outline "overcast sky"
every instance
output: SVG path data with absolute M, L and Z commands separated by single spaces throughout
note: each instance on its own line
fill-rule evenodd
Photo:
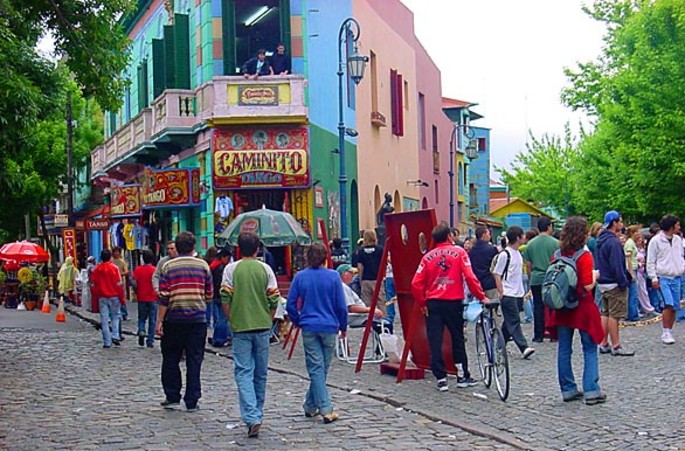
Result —
M 574 129 L 583 116 L 572 112 L 560 104 L 560 91 L 568 84 L 563 73 L 564 67 L 575 67 L 577 61 L 594 60 L 600 53 L 605 28 L 584 13 L 580 7 L 589 1 L 573 0 L 400 0 L 414 12 L 415 33 L 441 71 L 443 95 L 479 104 L 473 109 L 485 117 L 474 124 L 491 128 L 492 177 L 497 177 L 493 166 L 508 166 L 518 151 L 524 150 L 529 130 L 538 138 L 544 133 L 562 135 L 565 122 L 570 122 Z

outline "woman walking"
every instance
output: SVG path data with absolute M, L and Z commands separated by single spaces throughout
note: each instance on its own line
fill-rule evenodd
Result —
M 346 333 L 348 315 L 342 283 L 338 272 L 321 267 L 326 259 L 326 249 L 321 243 L 313 243 L 307 251 L 308 268 L 297 273 L 290 288 L 286 307 L 291 322 L 302 330 L 306 366 L 310 380 L 310 385 L 303 405 L 305 416 L 313 417 L 321 413 L 325 424 L 337 420 L 338 416 L 333 410 L 330 396 L 326 386 L 326 381 L 338 333 L 343 339 Z
M 558 352 L 557 357 L 558 377 L 563 400 L 567 402 L 584 399 L 586 404 L 591 405 L 605 403 L 606 395 L 602 393 L 599 384 L 598 347 L 604 336 L 600 314 L 591 292 L 596 284 L 597 274 L 593 269 L 593 260 L 591 252 L 585 252 L 576 260 L 578 305 L 575 309 L 564 309 L 551 312 L 551 325 L 558 328 Z M 560 250 L 562 256 L 573 257 L 576 252 L 584 248 L 588 234 L 586 219 L 580 217 L 571 217 L 567 221 L 561 233 Z M 576 328 L 580 334 L 584 359 L 583 381 L 582 379 L 583 392 L 578 390 L 574 377 L 571 361 L 573 337 Z

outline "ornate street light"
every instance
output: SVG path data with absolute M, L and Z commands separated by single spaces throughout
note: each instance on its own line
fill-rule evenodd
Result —
M 455 195 L 454 190 L 454 155 L 460 142 L 463 142 L 464 138 L 473 139 L 475 135 L 474 130 L 467 124 L 454 123 L 454 127 L 451 134 L 450 143 L 450 167 L 448 172 L 450 185 L 449 221 L 450 227 L 454 227 L 454 199 Z M 461 128 L 461 132 L 458 137 L 457 134 Z M 465 151 L 467 146 L 463 146 Z
M 359 54 L 357 44 L 360 34 L 360 27 L 358 22 L 351 17 L 344 20 L 339 29 L 338 46 L 338 85 L 339 119 L 338 129 L 339 135 L 339 145 L 340 173 L 339 177 L 340 215 L 340 237 L 343 242 L 343 248 L 349 251 L 349 240 L 347 228 L 347 202 L 346 187 L 347 181 L 345 161 L 345 139 L 346 129 L 344 121 L 343 86 L 343 80 L 345 65 L 343 59 L 342 46 L 350 38 L 354 43 L 354 51 L 348 57 L 346 61 L 347 65 L 347 73 L 356 85 L 360 83 L 364 75 L 365 67 L 369 57 Z

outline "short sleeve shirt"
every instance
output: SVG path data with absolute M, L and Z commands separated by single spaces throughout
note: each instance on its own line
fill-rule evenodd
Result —
M 532 266 L 532 272 L 530 276 L 530 285 L 535 286 L 542 285 L 546 271 L 549 265 L 554 252 L 559 249 L 559 241 L 553 237 L 548 235 L 539 235 L 528 243 L 525 252 L 525 260 L 531 262 Z
M 629 257 L 630 259 L 633 271 L 637 269 L 637 258 L 638 250 L 636 245 L 633 239 L 629 238 L 626 242 L 624 246 L 624 251 L 626 258 L 627 262 Z
M 494 272 L 502 277 L 502 281 L 504 296 L 517 297 L 523 297 L 525 294 L 522 278 L 523 264 L 523 258 L 521 254 L 518 250 L 507 247 L 504 251 L 500 252 L 498 256 Z M 505 270 L 508 258 L 509 264 L 505 274 Z

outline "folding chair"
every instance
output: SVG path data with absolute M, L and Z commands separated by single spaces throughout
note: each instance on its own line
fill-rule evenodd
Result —
M 350 320 L 348 324 L 348 333 L 345 338 L 339 338 L 336 342 L 336 355 L 339 360 L 352 364 L 356 364 L 359 355 L 350 353 L 349 337 L 349 333 L 353 330 L 363 329 L 365 326 L 367 314 L 349 314 Z M 380 363 L 386 360 L 386 356 L 385 351 L 382 344 L 378 330 L 387 333 L 387 329 L 382 322 L 375 321 L 370 333 L 371 343 L 366 349 L 363 362 L 366 363 Z M 359 347 L 362 345 L 359 342 Z M 363 317 L 363 320 L 359 319 Z

